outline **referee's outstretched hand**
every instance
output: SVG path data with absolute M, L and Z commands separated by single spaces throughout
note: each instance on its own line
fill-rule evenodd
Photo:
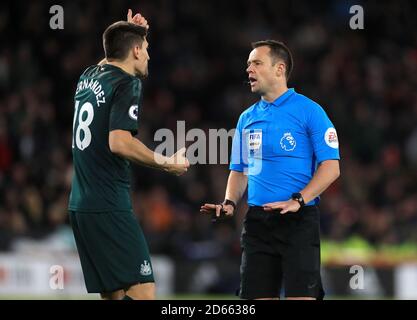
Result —
M 200 207 L 200 213 L 205 214 L 211 214 L 212 216 L 212 220 L 216 221 L 215 220 L 223 218 L 232 216 L 234 212 L 234 209 L 232 205 L 220 204 L 209 204 L 207 203 Z
M 279 211 L 280 214 L 285 214 L 289 212 L 297 212 L 300 208 L 300 204 L 296 201 L 291 199 L 287 201 L 268 203 L 263 205 L 264 211 L 270 212 Z

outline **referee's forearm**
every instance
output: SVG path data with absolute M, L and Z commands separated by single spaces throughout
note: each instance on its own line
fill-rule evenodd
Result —
M 321 163 L 309 184 L 301 191 L 301 193 L 304 199 L 305 203 L 307 203 L 318 197 L 322 193 L 340 176 L 339 161 L 337 160 L 328 160 Z
M 229 175 L 226 191 L 225 195 L 225 199 L 227 199 L 231 200 L 237 204 L 239 202 L 243 195 L 246 189 L 247 185 L 247 176 L 242 172 L 234 171 L 232 170 Z

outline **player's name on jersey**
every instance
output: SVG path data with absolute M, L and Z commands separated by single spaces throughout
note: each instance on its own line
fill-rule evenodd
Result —
M 90 79 L 92 80 L 86 79 L 81 81 L 77 84 L 76 95 L 80 92 L 87 89 L 91 90 L 95 94 L 97 103 L 97 106 L 100 106 L 101 103 L 105 103 L 105 93 L 103 89 L 102 90 L 102 86 L 98 80 Z

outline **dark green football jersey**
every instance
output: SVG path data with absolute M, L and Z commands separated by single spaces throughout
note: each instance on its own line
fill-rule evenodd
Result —
M 141 81 L 137 78 L 112 65 L 106 64 L 101 66 L 95 65 L 86 69 L 79 80 L 75 94 L 75 104 L 73 126 L 73 136 L 72 149 L 74 170 L 69 205 L 70 210 L 87 212 L 126 211 L 132 211 L 130 196 L 130 162 L 112 153 L 109 147 L 109 132 L 116 129 L 129 130 L 134 136 L 137 132 L 139 107 L 142 91 Z

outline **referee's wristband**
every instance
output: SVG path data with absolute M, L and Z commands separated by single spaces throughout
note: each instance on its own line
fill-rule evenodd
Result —
M 222 204 L 225 205 L 231 205 L 235 211 L 236 208 L 236 203 L 234 201 L 227 199 L 225 199 Z

